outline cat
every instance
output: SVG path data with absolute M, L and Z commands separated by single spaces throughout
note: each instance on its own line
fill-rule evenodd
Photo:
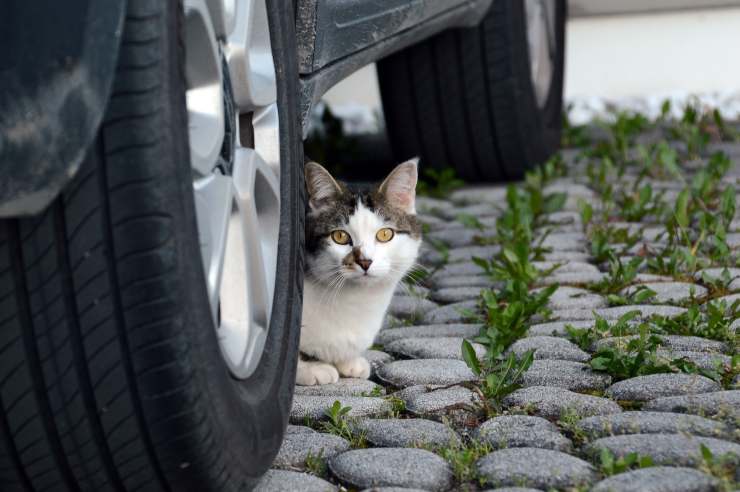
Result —
M 308 197 L 308 210 L 306 226 L 306 257 L 300 351 L 296 381 L 300 385 L 327 384 L 337 382 L 340 376 L 367 379 L 370 375 L 370 364 L 361 354 L 371 346 L 380 328 L 397 285 L 415 264 L 421 243 L 421 226 L 415 214 L 415 190 L 418 176 L 417 165 L 418 159 L 414 159 L 398 165 L 379 186 L 355 187 L 335 180 L 326 169 L 314 162 L 306 163 L 305 174 Z

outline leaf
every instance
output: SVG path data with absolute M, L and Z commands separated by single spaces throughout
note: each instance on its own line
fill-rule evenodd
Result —
M 689 192 L 686 188 L 679 193 L 676 202 L 675 212 L 674 212 L 677 224 L 682 228 L 687 228 L 689 224 L 688 210 Z
M 710 463 L 712 463 L 714 459 L 714 456 L 711 450 L 704 444 L 700 444 L 700 450 L 703 458 L 705 462 Z
M 471 343 L 467 340 L 463 338 L 461 349 L 463 359 L 471 370 L 478 376 L 480 375 L 481 371 L 479 361 L 476 353 Z

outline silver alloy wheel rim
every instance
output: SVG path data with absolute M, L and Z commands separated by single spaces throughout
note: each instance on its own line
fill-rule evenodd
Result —
M 530 65 L 530 74 L 538 107 L 542 108 L 546 104 L 553 76 L 556 45 L 555 32 L 555 0 L 525 0 L 525 7 L 528 45 Z
M 279 136 L 275 72 L 270 43 L 265 0 L 185 0 L 185 16 L 187 102 L 191 164 L 201 253 L 211 311 L 223 359 L 234 377 L 244 380 L 254 372 L 262 355 L 269 328 L 275 284 L 280 213 L 280 173 Z M 221 157 L 227 123 L 236 130 L 232 164 L 224 163 Z M 230 81 L 235 109 L 235 121 L 226 122 L 224 80 L 227 76 Z M 240 133 L 253 142 L 241 142 Z M 221 72 L 226 60 L 227 74 Z

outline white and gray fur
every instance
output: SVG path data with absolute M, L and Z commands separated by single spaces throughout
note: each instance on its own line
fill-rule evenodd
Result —
M 338 381 L 339 377 L 369 378 L 371 366 L 361 353 L 369 348 L 378 332 L 397 285 L 415 264 L 421 242 L 421 228 L 415 213 L 415 189 L 417 181 L 417 162 L 413 160 L 398 165 L 380 185 L 356 188 L 337 181 L 321 165 L 311 162 L 306 164 L 305 172 L 309 203 L 306 231 L 306 259 L 302 324 L 300 342 L 301 357 L 298 364 L 297 385 L 327 384 Z M 344 229 L 350 236 L 352 241 L 344 246 L 331 240 L 331 232 Z M 376 233 L 383 228 L 392 228 L 394 237 L 386 243 L 376 241 Z M 369 259 L 370 264 L 366 271 L 359 262 L 367 265 Z

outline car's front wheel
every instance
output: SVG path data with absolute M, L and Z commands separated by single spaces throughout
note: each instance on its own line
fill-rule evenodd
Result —
M 39 217 L 0 221 L 0 490 L 181 491 L 244 490 L 255 484 L 270 464 L 280 445 L 291 404 L 301 308 L 303 188 L 299 136 L 294 109 L 295 60 L 283 31 L 292 12 L 266 11 L 265 2 L 186 1 L 184 7 L 168 0 L 129 0 L 114 86 L 99 135 L 74 180 Z M 269 26 L 282 51 L 281 59 L 273 59 Z
M 388 133 L 397 160 L 419 155 L 425 165 L 437 168 L 453 167 L 462 178 L 471 181 L 501 181 L 521 178 L 526 170 L 546 160 L 557 148 L 560 140 L 565 42 L 564 32 L 566 7 L 565 0 L 496 1 L 481 23 L 475 27 L 452 30 L 396 53 L 378 63 L 378 75 Z

